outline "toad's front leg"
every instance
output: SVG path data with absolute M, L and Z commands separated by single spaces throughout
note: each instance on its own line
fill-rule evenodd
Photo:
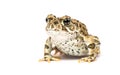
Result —
M 57 61 L 61 59 L 54 57 L 51 55 L 51 53 L 52 49 L 53 51 L 52 47 L 51 38 L 49 37 L 46 41 L 44 49 L 44 58 L 39 60 L 40 61 L 46 61 L 48 62 L 53 61 Z

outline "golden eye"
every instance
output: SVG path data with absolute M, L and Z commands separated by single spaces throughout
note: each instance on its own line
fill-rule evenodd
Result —
M 63 20 L 64 25 L 67 25 L 65 26 L 69 25 L 71 20 L 69 19 L 71 18 L 67 18 Z

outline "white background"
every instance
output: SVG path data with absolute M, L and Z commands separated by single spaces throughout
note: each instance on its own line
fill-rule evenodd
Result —
M 54 75 L 60 75 L 64 74 L 71 75 L 104 75 L 102 74 L 109 75 L 107 74 L 116 75 L 120 75 L 120 42 L 120 33 L 120 4 L 119 0 L 0 0 L 0 75 L 49 75 L 47 74 Z M 77 60 L 64 60 L 57 62 L 45 63 L 47 62 L 38 62 L 38 59 L 43 57 L 44 44 L 47 37 L 48 37 L 45 31 L 46 22 L 45 21 L 46 16 L 51 13 L 57 16 L 69 15 L 74 18 L 77 19 L 86 24 L 87 27 L 90 34 L 96 35 L 100 38 L 101 44 L 101 53 L 100 57 L 98 57 L 96 61 L 91 63 L 78 63 Z

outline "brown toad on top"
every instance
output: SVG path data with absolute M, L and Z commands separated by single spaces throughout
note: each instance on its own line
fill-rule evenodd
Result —
M 72 56 L 85 56 L 81 58 L 80 57 L 79 62 L 82 61 L 89 62 L 94 61 L 100 52 L 100 44 L 99 40 L 97 36 L 95 36 L 88 34 L 87 29 L 85 25 L 85 24 L 82 23 L 75 19 L 71 18 L 71 17 L 66 15 L 62 17 L 57 17 L 52 14 L 49 14 L 46 19 L 47 24 L 46 28 L 47 34 L 48 32 L 49 37 L 46 41 L 45 47 L 44 50 L 44 57 L 43 59 L 39 59 L 41 60 L 50 62 L 52 60 L 59 60 L 58 58 L 53 56 L 52 54 L 51 56 L 51 51 L 54 50 L 56 50 L 58 52 L 64 53 L 64 54 Z

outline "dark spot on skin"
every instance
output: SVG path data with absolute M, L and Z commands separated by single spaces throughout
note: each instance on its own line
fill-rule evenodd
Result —
M 58 21 L 55 21 L 54 24 L 58 24 Z
M 67 41 L 64 43 L 67 44 Z
M 80 39 L 84 41 L 83 37 L 80 37 Z
M 81 48 L 84 49 L 84 47 Z
M 86 30 L 84 26 L 83 29 L 84 30 Z
M 79 25 L 80 29 L 82 27 L 80 23 Z
M 81 29 L 80 33 L 83 34 L 84 33 Z
M 54 17 L 56 18 L 55 14 Z
M 74 44 L 73 42 L 72 47 Z
M 67 31 L 67 29 L 63 26 L 62 25 L 62 30 L 65 31 Z
M 47 57 L 44 57 L 45 60 Z
M 77 43 L 79 41 L 77 38 Z
M 74 50 L 72 48 L 72 53 L 74 53 Z
M 51 25 L 51 28 L 54 28 L 54 25 Z
M 89 56 L 93 57 L 95 55 L 93 54 L 89 55 Z
M 97 40 L 94 40 L 96 44 L 97 43 L 98 45 L 102 44 Z
M 85 36 L 89 35 L 88 34 L 85 30 L 84 35 Z
M 49 46 L 47 45 L 44 46 L 46 47 L 44 48 L 49 49 Z
M 99 41 L 98 45 L 102 44 L 100 43 Z
M 72 51 L 74 51 L 73 48 Z
M 80 53 L 78 50 L 77 53 Z
M 80 50 L 79 48 L 78 50 Z
M 49 55 L 49 53 L 44 53 L 44 55 Z
M 91 44 L 90 45 L 89 43 L 88 48 L 94 49 L 95 48 L 95 44 L 93 43 Z
M 85 46 L 85 50 L 88 50 L 87 46 Z
M 53 20 L 53 18 L 48 18 L 49 20 Z

